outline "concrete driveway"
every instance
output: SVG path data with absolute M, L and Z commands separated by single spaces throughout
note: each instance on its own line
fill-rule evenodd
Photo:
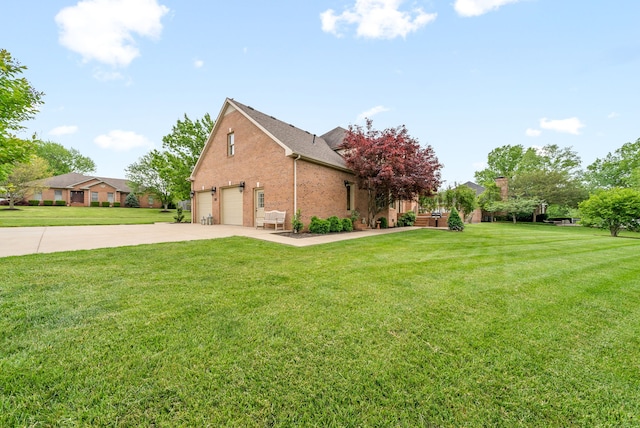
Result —
M 274 233 L 273 229 L 257 229 L 249 227 L 219 225 L 207 226 L 197 224 L 158 223 L 145 225 L 81 226 L 23 227 L 10 227 L 0 228 L 0 257 L 15 256 L 30 254 L 103 248 L 157 243 L 212 239 L 235 236 L 242 236 L 299 247 L 340 241 L 382 234 L 400 232 L 417 228 L 411 227 L 361 231 L 296 239 Z

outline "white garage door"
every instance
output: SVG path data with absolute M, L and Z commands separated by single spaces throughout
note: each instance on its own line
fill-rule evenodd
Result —
M 238 190 L 240 188 L 234 187 L 232 188 L 222 189 L 222 198 L 221 202 L 222 206 L 222 214 L 221 223 L 229 225 L 243 225 L 243 198 L 242 200 L 243 193 Z
M 197 193 L 197 199 L 196 222 L 200 223 L 202 217 L 208 217 L 212 212 L 212 197 L 211 192 L 207 191 L 205 192 L 201 192 Z

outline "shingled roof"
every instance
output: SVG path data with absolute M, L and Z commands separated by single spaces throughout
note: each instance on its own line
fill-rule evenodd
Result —
M 299 128 L 270 116 L 232 99 L 227 98 L 226 102 L 242 113 L 255 124 L 261 128 L 279 144 L 286 149 L 287 155 L 292 156 L 299 155 L 307 160 L 327 165 L 339 169 L 348 170 L 344 160 L 334 149 L 341 143 L 345 130 L 339 127 L 321 136 L 317 136 Z
M 39 181 L 49 188 L 71 188 L 82 185 L 84 183 L 95 180 L 109 185 L 113 187 L 118 191 L 125 193 L 129 193 L 132 191 L 127 184 L 127 180 L 123 179 L 88 176 L 74 172 L 47 178 Z

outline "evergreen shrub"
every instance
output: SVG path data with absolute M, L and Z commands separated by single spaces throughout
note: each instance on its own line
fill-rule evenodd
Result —
M 311 222 L 309 226 L 309 232 L 319 234 L 325 234 L 329 232 L 330 228 L 330 224 L 329 220 L 324 220 L 314 216 L 311 218 Z
M 459 215 L 458 211 L 454 208 L 452 208 L 447 222 L 449 230 L 456 231 L 463 231 L 464 229 L 464 224 L 462 220 Z
M 341 232 L 343 228 L 342 225 L 342 221 L 336 216 L 332 216 L 327 219 L 329 221 L 330 225 L 329 231 L 332 232 Z

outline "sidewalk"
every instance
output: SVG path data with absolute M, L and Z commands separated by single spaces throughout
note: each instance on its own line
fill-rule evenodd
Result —
M 79 226 L 23 227 L 10 227 L 0 228 L 0 257 L 16 256 L 29 254 L 116 247 L 157 243 L 212 239 L 236 236 L 242 236 L 299 247 L 322 244 L 383 234 L 419 229 L 414 227 L 359 231 L 339 234 L 332 234 L 301 238 L 293 238 L 280 235 L 272 229 L 257 229 L 250 227 L 218 225 L 206 226 L 195 224 L 158 223 L 147 225 Z

